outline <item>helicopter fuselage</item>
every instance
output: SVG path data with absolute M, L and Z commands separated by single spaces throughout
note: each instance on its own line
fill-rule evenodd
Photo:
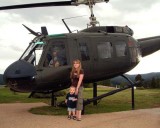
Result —
M 38 37 L 32 42 L 18 61 L 9 66 L 6 70 L 4 74 L 4 78 L 9 87 L 16 91 L 24 92 L 39 91 L 47 91 L 49 90 L 56 91 L 70 87 L 70 75 L 71 67 L 73 60 L 77 59 L 81 60 L 83 68 L 85 73 L 84 82 L 87 83 L 94 82 L 114 77 L 123 74 L 127 72 L 136 66 L 140 62 L 141 54 L 140 47 L 138 43 L 131 35 L 124 33 L 108 33 L 103 31 L 97 32 L 92 32 L 80 31 L 82 32 L 74 33 L 62 34 L 54 35 L 50 35 L 42 37 Z M 56 53 L 56 58 L 59 62 L 57 66 L 53 65 L 53 60 Z M 50 63 L 52 59 L 52 64 Z M 61 58 L 58 60 L 57 58 Z

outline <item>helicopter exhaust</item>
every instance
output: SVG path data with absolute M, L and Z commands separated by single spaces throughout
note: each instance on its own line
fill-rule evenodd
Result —
M 48 32 L 46 27 L 44 26 L 42 26 L 41 29 L 41 33 L 46 36 L 47 34 L 48 36 Z

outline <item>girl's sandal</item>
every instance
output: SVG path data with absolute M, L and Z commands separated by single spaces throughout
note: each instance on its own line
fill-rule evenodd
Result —
M 81 118 L 77 118 L 77 121 L 81 121 Z

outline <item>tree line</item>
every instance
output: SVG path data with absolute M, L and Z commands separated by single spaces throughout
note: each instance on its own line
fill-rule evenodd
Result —
M 151 80 L 147 80 L 143 79 L 143 78 L 139 73 L 135 78 L 135 82 L 139 82 L 138 87 L 151 88 L 160 88 L 160 78 L 158 77 L 152 77 L 152 79 Z
M 140 87 L 148 89 L 151 88 L 149 89 L 156 88 L 160 88 L 160 77 L 153 76 L 151 79 L 143 79 L 143 77 L 139 74 L 137 75 L 136 75 L 133 81 L 133 82 L 137 83 L 136 87 Z M 115 80 L 113 83 L 111 79 L 106 79 L 108 80 L 99 81 L 98 80 L 97 85 L 110 86 L 121 88 L 125 87 L 126 86 L 129 84 L 126 80 L 126 82 L 121 80 L 122 81 L 118 80 L 117 81 L 116 83 L 118 84 L 115 84 Z M 93 87 L 93 83 L 88 83 L 90 84 L 86 84 L 83 86 L 88 88 L 89 87 L 93 88 L 91 87 Z

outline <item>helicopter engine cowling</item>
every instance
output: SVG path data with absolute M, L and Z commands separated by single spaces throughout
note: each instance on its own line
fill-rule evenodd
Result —
M 11 89 L 12 90 L 21 91 L 21 93 L 24 89 L 24 92 L 28 92 L 32 90 L 34 85 L 36 84 L 34 78 L 35 74 L 36 76 L 36 71 L 35 67 L 31 64 L 23 60 L 19 60 L 13 63 L 5 70 L 4 75 L 4 80 L 7 86 L 8 85 Z
M 83 30 L 80 32 L 94 32 L 92 33 L 97 32 L 95 33 L 99 32 L 114 33 L 122 33 L 127 34 L 133 36 L 134 33 L 132 29 L 127 26 L 98 26 L 94 27 L 91 27 Z

